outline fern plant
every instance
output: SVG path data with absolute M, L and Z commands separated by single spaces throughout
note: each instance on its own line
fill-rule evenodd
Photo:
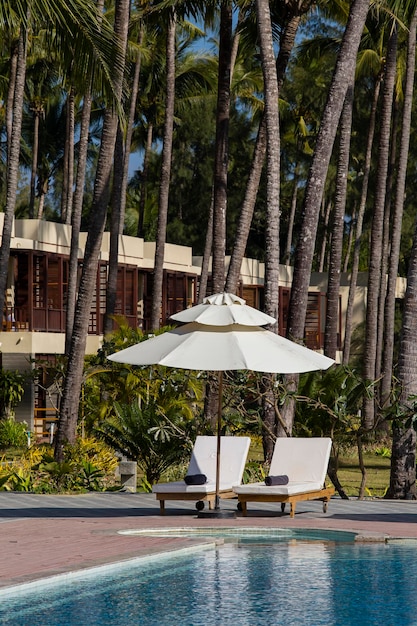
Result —
M 129 459 L 137 461 L 138 465 L 143 472 L 148 483 L 152 484 L 158 481 L 162 473 L 174 464 L 179 463 L 189 456 L 192 445 L 188 432 L 190 424 L 174 410 L 163 412 L 154 399 L 145 404 L 141 404 L 136 400 L 129 404 L 114 403 L 114 415 L 104 422 L 101 427 L 96 429 L 95 433 L 114 449 Z

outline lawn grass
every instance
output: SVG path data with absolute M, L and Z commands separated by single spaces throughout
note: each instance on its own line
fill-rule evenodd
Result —
M 365 497 L 383 497 L 389 485 L 390 475 L 390 458 L 379 456 L 374 453 L 364 453 L 364 463 L 366 471 L 366 486 Z M 358 497 L 362 476 L 359 466 L 357 455 L 352 454 L 341 457 L 339 465 L 338 476 L 341 483 L 346 492 L 349 497 Z

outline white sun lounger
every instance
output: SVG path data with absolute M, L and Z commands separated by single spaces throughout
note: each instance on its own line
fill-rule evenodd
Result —
M 211 510 L 215 502 L 216 478 L 217 436 L 197 436 L 186 475 L 205 474 L 208 481 L 202 485 L 188 485 L 183 481 L 153 484 L 152 490 L 160 504 L 160 513 L 165 514 L 165 500 L 180 500 L 195 501 L 197 510 L 203 510 L 204 502 L 208 501 Z M 250 444 L 250 437 L 243 437 L 226 436 L 221 438 L 220 456 L 219 498 L 235 498 L 237 494 L 233 493 L 233 488 L 241 483 L 248 453 Z
M 290 516 L 294 518 L 297 501 L 312 500 L 323 500 L 323 511 L 327 512 L 327 505 L 334 492 L 334 487 L 324 487 L 332 443 L 331 438 L 287 438 L 283 437 L 276 441 L 269 471 L 269 476 L 288 476 L 288 484 L 284 485 L 268 486 L 263 482 L 241 485 L 234 488 L 239 500 L 238 506 L 245 517 L 247 513 L 247 502 L 281 502 L 281 511 L 285 511 L 285 503 L 290 503 Z

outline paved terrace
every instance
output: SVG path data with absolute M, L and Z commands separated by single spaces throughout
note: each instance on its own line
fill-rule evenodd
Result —
M 119 530 L 174 528 L 208 528 L 212 527 L 243 528 L 247 527 L 283 529 L 298 528 L 342 530 L 355 531 L 362 540 L 381 541 L 392 538 L 417 538 L 417 502 L 407 501 L 368 500 L 361 501 L 333 498 L 329 504 L 327 513 L 323 513 L 322 502 L 299 502 L 297 506 L 295 519 L 289 517 L 289 506 L 283 515 L 278 504 L 248 503 L 248 516 L 244 519 L 239 512 L 235 516 L 213 519 L 199 518 L 192 502 L 166 502 L 166 516 L 159 516 L 159 504 L 152 494 L 110 493 L 99 493 L 71 496 L 43 495 L 2 492 L 0 498 L 0 589 L 71 571 L 190 546 L 196 542 L 201 543 L 203 538 L 148 537 L 117 534 Z M 236 511 L 236 500 L 221 500 L 221 510 Z

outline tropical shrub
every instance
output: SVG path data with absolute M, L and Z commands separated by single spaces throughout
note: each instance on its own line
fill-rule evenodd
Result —
M 104 341 L 103 345 L 96 355 L 87 359 L 84 374 L 84 389 L 81 401 L 81 419 L 86 433 L 91 434 L 108 418 L 114 415 L 114 403 L 129 405 L 134 397 L 143 405 L 150 403 L 159 405 L 158 411 L 163 414 L 170 414 L 174 411 L 183 416 L 184 419 L 192 419 L 200 412 L 203 387 L 203 379 L 198 373 L 159 366 L 141 367 L 109 361 L 106 356 L 145 340 L 149 337 L 138 329 L 131 329 L 123 318 L 117 317 L 118 329 Z M 162 328 L 156 334 L 164 332 L 168 328 Z
M 68 446 L 68 454 L 65 461 L 61 463 L 55 461 L 52 448 L 47 445 L 31 447 L 26 453 L 10 462 L 3 459 L 0 465 L 0 490 L 15 491 L 32 491 L 38 493 L 50 493 L 100 491 L 120 489 L 120 485 L 116 485 L 115 471 L 118 461 L 114 453 L 103 442 L 90 439 L 84 441 L 79 441 L 73 446 Z
M 16 422 L 13 418 L 0 419 L 0 449 L 5 449 L 10 447 L 19 448 L 27 446 L 27 441 L 28 437 L 27 432 L 27 424 L 24 422 Z
M 24 387 L 25 377 L 17 371 L 11 371 L 0 368 L 0 416 L 8 418 L 12 417 L 14 414 L 14 410 L 17 405 L 22 399 L 24 391 Z
M 150 484 L 157 482 L 161 476 L 170 466 L 180 462 L 189 457 L 194 437 L 192 420 L 186 420 L 173 408 L 168 412 L 163 412 L 155 400 L 150 400 L 145 404 L 136 400 L 128 404 L 114 403 L 114 413 L 99 428 L 95 429 L 95 434 L 115 450 L 130 460 L 135 460 L 145 476 L 146 481 Z

